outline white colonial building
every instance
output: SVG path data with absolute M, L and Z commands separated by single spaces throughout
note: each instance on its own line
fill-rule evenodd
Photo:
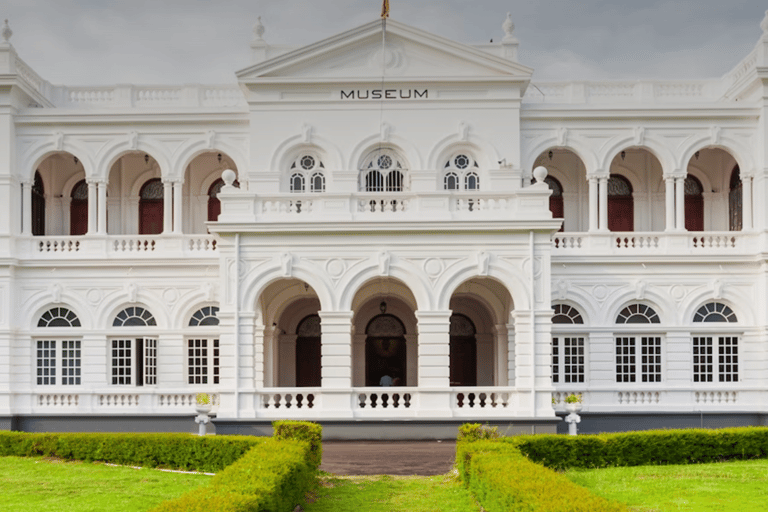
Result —
M 512 21 L 504 21 L 501 42 L 470 47 L 391 20 L 378 20 L 299 49 L 268 45 L 260 22 L 254 27 L 253 60 L 229 85 L 72 87 L 49 84 L 19 58 L 6 23 L 0 48 L 0 294 L 0 425 L 23 430 L 195 429 L 190 419 L 195 392 L 215 393 L 218 432 L 255 432 L 274 418 L 318 419 L 342 435 L 377 435 L 425 424 L 433 433 L 471 419 L 531 430 L 554 430 L 567 392 L 584 394 L 584 430 L 686 425 L 760 424 L 768 415 L 768 15 L 756 48 L 722 78 L 690 81 L 535 82 L 532 69 L 519 63 Z

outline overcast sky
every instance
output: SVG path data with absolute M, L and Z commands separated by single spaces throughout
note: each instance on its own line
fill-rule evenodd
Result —
M 234 72 L 250 65 L 250 45 L 253 25 L 260 14 L 266 29 L 265 38 L 270 44 L 305 45 L 378 18 L 382 0 L 5 0 L 0 3 L 0 19 L 8 17 L 14 34 L 11 40 L 19 55 L 49 82 L 66 85 L 224 83 L 235 83 Z M 754 46 L 762 33 L 760 27 L 768 2 L 753 0 L 390 0 L 393 19 L 464 43 L 485 43 L 503 37 L 501 26 L 507 12 L 511 12 L 520 44 L 520 62 L 535 69 L 534 79 L 563 79 L 714 78 L 729 72 Z

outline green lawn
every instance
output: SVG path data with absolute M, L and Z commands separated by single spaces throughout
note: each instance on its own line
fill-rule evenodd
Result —
M 320 485 L 312 494 L 303 509 L 307 512 L 479 512 L 481 509 L 470 493 L 462 485 L 453 474 L 429 477 L 376 475 L 378 476 L 347 476 L 325 475 L 320 478 Z
M 707 464 L 624 467 L 590 470 L 569 470 L 566 474 L 574 482 L 589 489 L 597 495 L 627 503 L 634 512 L 674 512 L 679 511 L 716 512 L 747 512 L 768 510 L 768 459 Z
M 168 499 L 177 497 L 192 489 L 207 484 L 210 480 L 210 476 L 171 473 L 150 469 L 137 470 L 132 468 L 108 466 L 102 463 L 90 463 L 33 457 L 0 457 L 0 485 L 2 497 L 0 509 L 18 512 L 143 512 Z

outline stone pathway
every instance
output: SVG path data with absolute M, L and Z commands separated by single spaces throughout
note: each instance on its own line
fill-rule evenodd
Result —
M 454 462 L 456 445 L 455 441 L 388 441 L 344 442 L 324 441 L 322 462 L 320 470 L 337 475 L 414 475 L 427 476 L 445 474 L 451 470 Z

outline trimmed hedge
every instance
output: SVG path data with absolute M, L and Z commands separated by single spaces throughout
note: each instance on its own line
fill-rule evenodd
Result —
M 306 492 L 313 486 L 316 476 L 316 469 L 311 446 L 305 441 L 267 439 L 265 442 L 251 449 L 247 454 L 213 478 L 210 486 L 193 491 L 174 500 L 166 501 L 150 512 L 291 512 L 297 504 L 303 503 Z
M 485 432 L 476 425 L 464 425 L 460 430 L 456 462 L 462 480 L 489 512 L 512 510 L 554 512 L 569 511 L 627 511 L 624 505 L 592 495 L 588 490 L 576 485 L 555 470 L 662 464 L 685 464 L 768 457 L 768 427 L 754 427 L 707 430 L 699 429 L 652 431 L 576 436 L 548 435 L 524 436 L 488 440 Z
M 44 433 L 0 432 L 0 456 L 55 456 L 60 458 L 89 461 L 102 461 L 125 465 L 152 467 L 161 467 L 208 472 L 219 472 L 240 458 L 254 446 L 264 442 L 266 438 L 243 436 L 208 436 L 200 437 L 187 434 L 168 433 L 158 434 L 87 433 Z
M 628 510 L 625 505 L 593 495 L 590 491 L 573 483 L 564 475 L 528 460 L 514 445 L 492 441 L 461 442 L 458 447 L 457 462 L 460 461 L 460 473 L 463 480 L 487 512 L 506 512 L 512 510 L 519 512 L 624 512 Z
M 315 423 L 303 421 L 285 421 L 275 421 L 272 423 L 274 432 L 273 437 L 279 440 L 288 440 L 286 439 L 305 441 L 310 444 L 312 456 L 312 462 L 317 469 L 320 466 L 322 458 L 322 426 Z
M 521 436 L 515 439 L 506 438 L 502 441 L 516 445 L 531 460 L 557 470 L 572 468 L 599 468 L 613 466 L 657 465 L 703 463 L 729 460 L 763 458 L 768 457 L 768 427 L 745 427 L 714 430 L 701 429 L 665 430 L 574 436 L 543 435 L 539 436 Z
M 110 462 L 118 464 L 183 469 L 217 473 L 210 485 L 161 504 L 152 512 L 291 512 L 297 504 L 302 503 L 306 494 L 314 485 L 322 454 L 322 427 L 313 422 L 273 422 L 276 437 L 270 438 L 243 436 L 195 436 L 188 434 L 44 433 L 0 432 L 0 456 L 55 456 L 59 458 Z

